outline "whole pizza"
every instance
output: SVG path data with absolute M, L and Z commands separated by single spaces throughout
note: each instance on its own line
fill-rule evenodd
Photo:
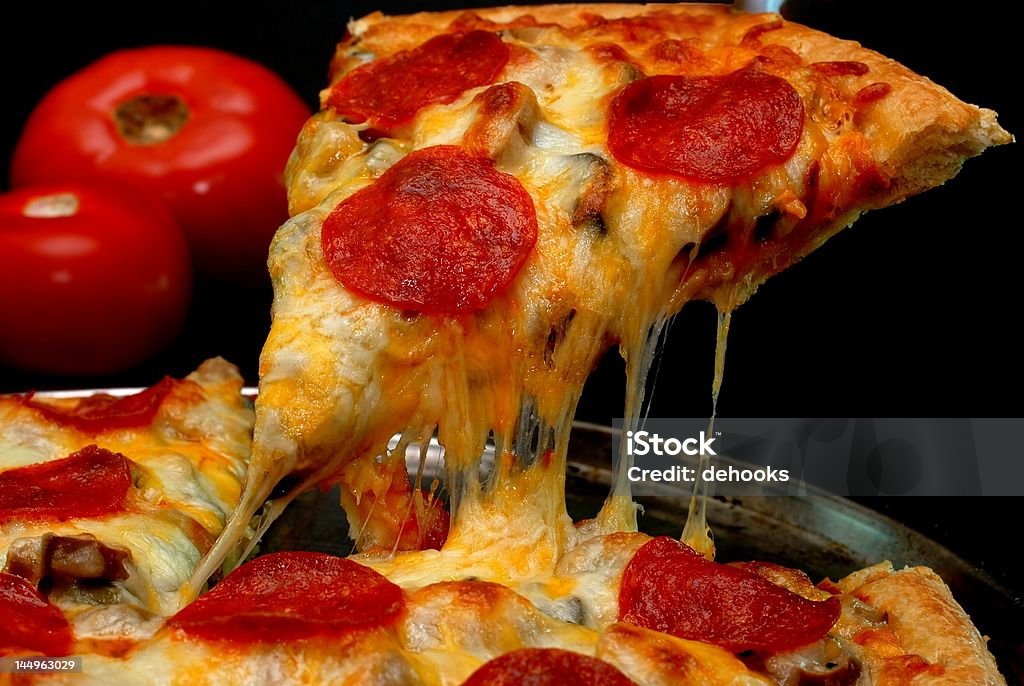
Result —
M 525 684 L 860 685 L 1005 684 L 984 639 L 933 571 L 881 563 L 834 581 L 771 563 L 718 560 L 697 498 L 681 540 L 642 534 L 623 459 L 605 504 L 590 520 L 572 522 L 565 509 L 566 460 L 573 414 L 587 377 L 608 347 L 617 346 L 627 364 L 626 427 L 640 416 L 650 364 L 668 321 L 692 300 L 711 301 L 721 314 L 716 379 L 720 380 L 730 314 L 767 280 L 869 211 L 949 181 L 967 158 L 1012 140 L 991 111 L 961 102 L 943 88 L 870 50 L 771 15 L 700 5 L 577 4 L 363 17 L 352 22 L 336 53 L 319 112 L 304 125 L 287 171 L 291 219 L 277 232 L 268 261 L 274 288 L 273 323 L 262 354 L 254 423 L 234 369 L 212 360 L 185 381 L 167 380 L 135 397 L 60 400 L 15 396 L 0 402 L 0 653 L 15 657 L 84 655 L 82 673 L 16 676 L 20 683 L 117 684 Z M 338 485 L 357 551 L 348 558 L 310 552 L 253 553 L 265 529 L 299 493 Z M 444 447 L 443 480 L 430 481 L 406 468 L 407 448 L 434 438 Z

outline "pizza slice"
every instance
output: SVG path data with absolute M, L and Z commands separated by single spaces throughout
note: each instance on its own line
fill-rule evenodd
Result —
M 142 392 L 123 397 L 100 394 L 82 397 L 0 396 L 0 567 L 4 592 L 27 598 L 28 588 L 72 620 L 75 635 L 99 640 L 129 638 L 153 623 L 156 617 L 173 614 L 192 599 L 185 586 L 203 554 L 210 550 L 239 499 L 248 463 L 253 417 L 251 403 L 241 395 L 242 379 L 234 366 L 219 358 L 207 361 L 183 380 L 167 378 Z
M 692 299 L 710 300 L 727 316 L 766 279 L 805 255 L 867 210 L 883 207 L 950 179 L 965 159 L 1011 139 L 989 111 L 961 102 L 944 89 L 877 53 L 771 15 L 748 15 L 723 7 L 601 4 L 508 8 L 389 17 L 377 13 L 353 22 L 334 59 L 331 86 L 322 93 L 322 109 L 304 128 L 288 171 L 291 220 L 277 233 L 269 261 L 275 292 L 272 328 L 263 352 L 252 471 L 230 535 L 199 570 L 194 585 L 214 569 L 277 482 L 289 479 L 268 520 L 296 493 L 312 485 L 338 482 L 361 549 L 415 548 L 438 521 L 436 491 L 405 483 L 404 448 L 436 433 L 444 447 L 451 529 L 443 553 L 488 561 L 491 545 L 506 545 L 505 526 L 523 532 L 518 576 L 549 568 L 579 533 L 565 515 L 561 489 L 569 427 L 584 380 L 606 348 L 617 344 L 627 363 L 626 417 L 637 417 L 652 353 L 669 318 Z M 635 528 L 635 511 L 623 471 L 590 533 Z M 494 468 L 481 470 L 480 457 L 488 440 L 497 447 Z

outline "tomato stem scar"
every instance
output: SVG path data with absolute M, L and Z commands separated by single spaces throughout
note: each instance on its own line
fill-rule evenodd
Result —
M 119 104 L 112 113 L 119 134 L 128 142 L 135 145 L 154 145 L 162 143 L 173 137 L 187 121 L 190 113 L 184 101 L 176 95 L 146 94 L 134 97 Z

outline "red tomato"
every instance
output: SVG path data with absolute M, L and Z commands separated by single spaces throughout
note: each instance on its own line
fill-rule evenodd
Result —
M 310 112 L 281 78 L 256 63 L 221 51 L 192 47 L 161 46 L 113 52 L 58 84 L 33 111 L 15 151 L 11 173 L 13 186 L 108 177 L 140 186 L 162 198 L 187 236 L 197 270 L 209 276 L 251 284 L 265 280 L 268 245 L 277 227 L 288 217 L 283 171 L 298 134 Z
M 169 213 L 158 201 L 127 187 L 66 183 L 17 190 L 0 196 L 0 360 L 28 369 L 62 374 L 100 374 L 130 368 L 154 354 L 174 337 L 184 320 L 192 284 L 187 245 Z

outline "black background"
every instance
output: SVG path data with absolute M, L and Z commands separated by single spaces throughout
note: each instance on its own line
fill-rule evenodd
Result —
M 957 180 L 892 208 L 869 214 L 804 261 L 770 281 L 735 314 L 719 411 L 724 416 L 1020 416 L 1022 379 L 1019 288 L 1021 247 L 1020 147 L 1011 144 L 969 162 Z M 0 113 L 0 178 L 6 179 L 6 162 L 32 105 L 57 81 L 114 48 L 163 43 L 199 44 L 223 48 L 257 60 L 281 74 L 313 108 L 326 78 L 326 66 L 348 18 L 377 9 L 390 12 L 474 6 L 481 2 L 377 2 L 219 3 L 180 0 L 156 5 L 20 2 L 15 18 L 9 5 L 0 27 L 3 105 Z M 1021 14 L 1018 3 L 983 4 L 948 12 L 938 4 L 807 0 L 789 4 L 791 18 L 878 50 L 947 87 L 964 100 L 995 109 L 1007 130 L 1021 132 L 1019 53 Z M 149 384 L 165 373 L 185 374 L 208 355 L 221 354 L 239 364 L 254 384 L 257 355 L 269 323 L 269 292 L 236 292 L 224 286 L 199 285 L 187 329 L 171 349 L 142 368 L 100 379 L 51 378 L 0 368 L 0 391 L 69 387 Z M 1009 562 L 1020 536 L 1009 531 L 1018 518 L 1018 499 L 988 497 L 971 506 L 961 499 L 884 499 L 873 504 L 942 541 L 1012 585 L 1021 585 Z M 712 307 L 699 303 L 689 306 L 677 319 L 663 357 L 651 414 L 658 416 L 701 416 L 709 414 L 715 314 Z M 606 424 L 622 412 L 622 361 L 612 351 L 589 382 L 577 417 Z M 961 518 L 963 509 L 979 512 L 980 518 Z

